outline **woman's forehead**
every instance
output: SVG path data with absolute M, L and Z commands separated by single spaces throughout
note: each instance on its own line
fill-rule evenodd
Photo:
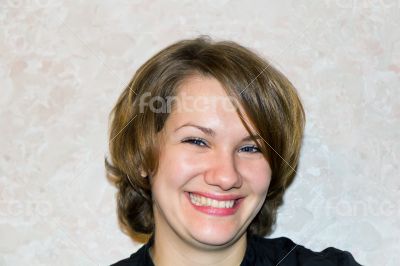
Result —
M 240 115 L 234 110 L 221 110 L 224 109 L 220 107 L 216 109 L 211 108 L 205 109 L 198 108 L 198 110 L 185 110 L 177 108 L 170 114 L 166 122 L 166 128 L 168 132 L 173 133 L 177 132 L 180 128 L 186 128 L 199 129 L 211 136 L 216 135 L 226 134 L 231 132 L 240 135 L 240 136 L 249 134 L 243 122 L 243 121 L 247 124 L 251 131 L 251 132 L 255 132 L 254 128 L 245 114 Z
M 212 96 L 210 95 L 219 96 L 227 96 L 226 92 L 223 87 L 221 83 L 215 78 L 210 76 L 197 75 L 193 75 L 184 79 L 179 85 L 177 91 L 177 96 L 183 97 L 192 96 Z
M 229 96 L 224 88 L 218 80 L 212 77 L 197 75 L 186 78 L 178 87 L 176 96 L 169 100 L 174 103 L 174 107 L 181 107 L 177 110 L 183 112 L 193 111 L 191 112 L 212 111 L 223 111 L 236 112 L 236 108 L 242 109 L 237 98 Z
M 198 75 L 194 75 L 187 78 L 182 82 L 178 88 L 177 93 L 173 101 L 173 106 L 167 120 L 168 127 L 179 127 L 186 123 L 192 123 L 200 126 L 218 130 L 219 127 L 239 128 L 246 131 L 242 121 L 244 121 L 254 133 L 255 131 L 243 108 L 233 96 L 228 96 L 225 90 L 219 81 L 215 78 Z M 238 112 L 239 108 L 240 114 Z

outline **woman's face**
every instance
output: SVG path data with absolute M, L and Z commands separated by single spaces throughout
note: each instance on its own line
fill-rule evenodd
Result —
M 169 241 L 183 241 L 193 246 L 210 249 L 229 245 L 237 241 L 243 234 L 264 203 L 271 177 L 271 170 L 269 164 L 257 147 L 255 142 L 247 138 L 249 135 L 232 105 L 227 103 L 227 95 L 218 81 L 212 78 L 196 76 L 187 79 L 181 86 L 175 103 L 176 107 L 169 116 L 160 137 L 161 143 L 160 150 L 159 167 L 156 175 L 151 179 L 152 187 L 153 207 L 155 219 L 156 234 L 168 237 Z

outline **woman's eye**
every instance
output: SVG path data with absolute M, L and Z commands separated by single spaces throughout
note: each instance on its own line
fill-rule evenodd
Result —
M 256 153 L 260 152 L 260 149 L 256 146 L 247 146 L 245 147 L 244 147 L 240 150 L 242 151 L 252 153 Z
M 208 146 L 205 140 L 200 138 L 190 138 L 182 140 L 182 143 L 187 143 L 202 147 L 208 147 Z M 240 149 L 240 152 L 254 153 L 258 153 L 261 152 L 259 148 L 257 146 L 253 145 L 254 146 L 246 146 Z
M 186 143 L 192 144 L 198 146 L 207 147 L 207 146 L 206 142 L 202 139 L 198 138 L 188 138 L 190 139 L 186 139 L 181 142 Z

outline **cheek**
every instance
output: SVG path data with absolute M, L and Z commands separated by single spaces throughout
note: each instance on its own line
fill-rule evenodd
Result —
M 253 164 L 247 169 L 246 173 L 248 173 L 246 177 L 250 186 L 255 193 L 263 196 L 267 193 L 268 189 L 271 179 L 272 172 L 270 168 L 268 163 L 259 163 L 257 164 Z
M 196 171 L 196 166 L 198 163 L 192 154 L 185 152 L 181 150 L 170 148 L 167 152 L 160 157 L 158 173 L 154 180 L 155 180 L 154 185 L 161 184 L 164 186 L 176 188 L 182 186 L 191 179 L 195 175 Z

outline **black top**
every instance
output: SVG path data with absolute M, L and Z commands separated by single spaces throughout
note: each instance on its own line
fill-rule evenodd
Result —
M 279 266 L 292 266 L 296 265 L 313 266 L 360 266 L 349 252 L 340 250 L 332 247 L 327 248 L 320 252 L 315 252 L 300 245 L 298 245 L 288 238 L 284 237 L 270 239 L 248 234 L 246 251 L 241 266 L 275 266 L 279 264 Z M 152 236 L 147 244 L 143 245 L 139 250 L 128 258 L 111 265 L 114 266 L 134 266 L 138 265 L 143 266 L 154 266 L 150 256 L 149 249 L 153 243 L 154 239 Z

